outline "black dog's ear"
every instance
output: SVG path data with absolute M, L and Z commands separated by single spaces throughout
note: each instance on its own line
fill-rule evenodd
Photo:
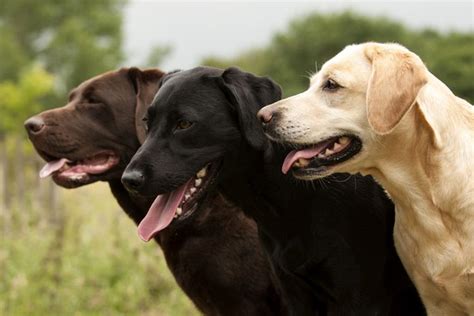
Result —
M 143 119 L 148 107 L 151 103 L 159 87 L 161 80 L 165 74 L 165 73 L 160 70 L 155 68 L 142 70 L 136 67 L 128 68 L 128 75 L 135 89 L 136 95 L 135 124 L 136 132 L 138 140 L 142 144 L 146 137 L 146 128 Z
M 247 72 L 242 71 L 234 66 L 226 69 L 218 79 L 219 83 L 221 87 L 237 114 L 240 127 L 243 134 L 248 143 L 255 149 L 262 149 L 267 141 L 260 122 L 257 118 L 257 113 L 262 107 L 275 102 L 281 99 L 282 92 L 280 86 L 270 79 L 266 77 L 259 77 Z
M 166 73 L 165 75 L 161 77 L 160 81 L 159 79 L 158 89 L 162 87 L 165 82 L 173 76 L 171 75 L 173 75 L 182 71 L 183 70 L 177 69 Z

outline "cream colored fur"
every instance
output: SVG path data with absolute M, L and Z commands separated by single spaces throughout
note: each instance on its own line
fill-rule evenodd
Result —
M 336 172 L 371 174 L 386 189 L 396 206 L 394 237 L 397 250 L 404 265 L 416 286 L 429 314 L 442 316 L 474 315 L 474 108 L 467 102 L 455 96 L 449 88 L 428 71 L 418 56 L 397 44 L 366 43 L 349 46 L 325 64 L 317 74 L 312 77 L 309 89 L 302 93 L 268 106 L 261 111 L 280 112 L 275 128 L 279 140 L 302 144 L 315 143 L 336 135 L 353 134 L 359 137 L 363 144 L 361 152 L 347 161 L 332 167 L 324 174 L 306 178 L 322 177 Z M 332 92 L 322 89 L 323 84 L 330 78 L 343 87 Z

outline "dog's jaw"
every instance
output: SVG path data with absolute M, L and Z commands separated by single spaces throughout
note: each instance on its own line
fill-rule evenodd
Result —
M 180 224 L 193 216 L 204 201 L 208 192 L 212 187 L 219 174 L 221 165 L 219 161 L 215 161 L 206 165 L 182 185 L 174 190 L 158 195 L 145 216 L 138 226 L 138 233 L 141 239 L 145 241 L 149 241 L 161 231 L 172 225 Z

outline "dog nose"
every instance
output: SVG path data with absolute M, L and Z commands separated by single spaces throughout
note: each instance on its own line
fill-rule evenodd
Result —
M 24 122 L 24 125 L 26 129 L 29 134 L 38 134 L 44 128 L 45 124 L 42 118 L 37 116 L 35 116 L 28 119 Z
M 145 180 L 144 176 L 141 172 L 137 171 L 125 171 L 121 179 L 122 182 L 127 189 L 128 190 L 134 192 L 138 192 L 143 185 Z
M 270 122 L 272 119 L 274 114 L 272 110 L 270 109 L 263 109 L 259 111 L 257 115 L 260 120 L 264 125 L 270 123 Z

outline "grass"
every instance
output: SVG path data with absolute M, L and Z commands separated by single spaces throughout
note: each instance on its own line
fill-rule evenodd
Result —
M 136 226 L 122 211 L 113 198 L 106 183 L 99 183 L 78 189 L 70 190 L 58 189 L 59 209 L 53 212 L 31 208 L 14 210 L 15 217 L 21 218 L 23 222 L 13 221 L 8 231 L 3 231 L 0 243 L 0 315 L 169 315 L 175 316 L 199 314 L 189 300 L 177 286 L 167 267 L 160 249 L 154 242 L 146 244 L 140 241 L 136 233 Z M 40 219 L 24 222 L 25 213 Z

